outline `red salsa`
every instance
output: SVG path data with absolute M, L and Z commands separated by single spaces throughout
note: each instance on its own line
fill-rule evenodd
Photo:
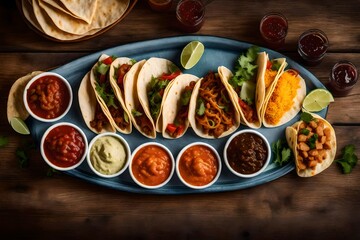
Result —
M 242 133 L 233 138 L 230 143 L 226 151 L 228 162 L 232 169 L 239 173 L 244 174 L 252 174 L 259 171 L 263 167 L 266 162 L 269 153 L 265 141 L 261 137 L 256 134 L 252 133 Z
M 328 40 L 326 36 L 322 31 L 318 30 L 309 30 L 300 36 L 298 43 L 298 51 L 301 57 L 309 64 L 314 65 L 320 63 L 326 52 L 328 47 Z
M 356 83 L 358 78 L 358 75 L 356 67 L 350 62 L 345 61 L 341 61 L 334 65 L 334 66 L 331 72 L 329 84 L 329 87 L 332 93 L 336 96 L 344 96 L 349 93 L 352 88 Z
M 74 127 L 67 125 L 61 125 L 51 130 L 45 138 L 43 147 L 45 155 L 50 162 L 55 165 L 59 167 L 65 168 L 70 167 L 77 164 L 82 158 L 85 153 L 85 142 L 81 134 Z
M 205 11 L 202 1 L 198 0 L 183 0 L 178 3 L 176 11 L 176 14 L 179 26 L 180 29 L 186 32 L 196 32 L 200 30 L 203 24 Z
M 260 24 L 260 31 L 263 38 L 268 44 L 270 47 L 277 48 L 281 47 L 285 42 L 285 38 L 287 34 L 288 26 L 288 24 L 286 18 L 280 14 L 276 13 L 272 13 L 263 17 L 263 18 Z
M 34 82 L 33 82 L 27 91 L 27 100 L 29 107 L 34 114 L 42 118 L 49 119 L 53 119 L 58 117 L 63 114 L 66 110 L 70 102 L 70 93 L 65 83 L 61 79 L 56 76 L 50 75 L 41 77 Z

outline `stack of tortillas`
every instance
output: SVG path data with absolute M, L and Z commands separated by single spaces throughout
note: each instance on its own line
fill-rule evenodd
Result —
M 116 22 L 123 17 L 129 7 L 130 0 L 21 0 L 21 6 L 24 16 L 33 27 L 50 37 L 62 41 L 68 41 L 80 39 L 93 35 L 111 26 Z

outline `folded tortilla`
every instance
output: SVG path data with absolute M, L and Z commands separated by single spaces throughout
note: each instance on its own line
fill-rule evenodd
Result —
M 335 131 L 331 124 L 320 116 L 315 114 L 311 114 L 315 120 L 318 125 L 321 121 L 324 126 L 322 131 L 315 131 L 318 135 L 318 139 L 315 143 L 319 145 L 319 147 L 315 147 L 314 152 L 307 151 L 307 155 L 318 155 L 323 149 L 325 152 L 325 156 L 320 160 L 309 160 L 309 158 L 304 157 L 305 155 L 301 149 L 300 142 L 303 142 L 304 138 L 309 139 L 312 135 L 311 134 L 305 135 L 302 129 L 306 126 L 310 129 L 308 124 L 304 125 L 304 121 L 299 121 L 290 126 L 286 128 L 286 138 L 289 146 L 292 150 L 294 154 L 297 174 L 301 177 L 311 177 L 323 171 L 331 165 L 335 158 L 337 145 Z M 330 133 L 328 137 L 325 137 L 326 141 L 325 139 L 327 150 L 318 143 L 322 142 L 320 140 L 325 134 L 326 129 L 328 129 Z M 316 161 L 310 163 L 309 161 Z M 310 164 L 313 167 L 309 167 Z
M 170 135 L 166 130 L 168 124 L 174 124 L 176 120 L 179 110 L 183 107 L 181 101 L 181 96 L 186 87 L 192 82 L 196 82 L 200 79 L 197 76 L 189 74 L 181 74 L 173 80 L 171 87 L 167 89 L 168 91 L 166 92 L 162 109 L 162 134 L 164 138 L 174 139 L 179 138 L 184 135 L 189 126 L 189 121 L 187 115 L 182 117 L 185 117 L 185 122 L 183 128 L 183 132 L 175 137 L 175 138 Z M 186 107 L 188 112 L 188 105 Z

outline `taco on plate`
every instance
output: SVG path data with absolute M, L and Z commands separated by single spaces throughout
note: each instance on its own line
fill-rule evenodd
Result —
M 288 144 L 294 153 L 297 173 L 300 177 L 311 177 L 321 172 L 330 166 L 335 157 L 337 145 L 335 132 L 330 123 L 321 117 L 315 114 L 305 113 L 307 116 L 302 118 L 303 119 L 286 128 L 286 137 Z
M 79 106 L 85 123 L 90 130 L 97 134 L 105 132 L 115 132 L 114 126 L 110 122 L 111 116 L 109 113 L 105 113 L 101 107 L 98 101 L 95 93 L 90 81 L 90 72 L 88 72 L 83 78 L 80 85 L 78 92 L 78 96 Z
M 90 81 L 99 103 L 105 114 L 111 114 L 110 123 L 114 126 L 116 130 L 122 133 L 127 134 L 131 133 L 132 129 L 132 124 L 128 113 L 123 100 L 116 90 L 114 90 L 111 78 L 109 74 L 111 65 L 115 58 L 106 54 L 102 54 L 98 61 L 91 70 L 90 75 Z
M 184 135 L 189 125 L 188 117 L 189 107 L 192 92 L 195 85 L 199 78 L 196 76 L 189 74 L 181 74 L 173 80 L 172 86 L 166 90 L 168 90 L 165 94 L 164 101 L 162 109 L 162 134 L 164 138 L 176 139 Z
M 229 91 L 221 80 L 219 74 L 211 72 L 198 81 L 194 87 L 190 101 L 188 117 L 191 126 L 198 136 L 211 139 L 224 137 L 235 131 L 240 125 L 240 115 L 235 106 L 236 102 Z
M 297 115 L 301 109 L 303 100 L 306 95 L 306 85 L 305 81 L 295 69 L 289 69 L 284 71 L 274 83 L 269 92 L 268 96 L 263 105 L 261 109 L 261 114 L 264 126 L 267 127 L 276 127 L 285 124 Z
M 163 102 L 164 95 L 167 90 L 166 89 L 171 86 L 172 80 L 182 73 L 177 66 L 173 63 L 167 59 L 161 58 L 152 57 L 145 62 L 139 73 L 137 83 L 137 88 L 139 100 L 144 110 L 149 113 L 154 124 L 157 132 L 161 132 L 162 126 L 161 119 L 161 113 Z
M 140 102 L 138 97 L 137 86 L 138 75 L 140 71 L 146 60 L 141 60 L 143 61 L 136 62 L 125 75 L 123 81 L 123 88 L 127 90 L 124 93 L 124 97 L 125 105 L 129 113 L 130 118 L 134 126 L 140 133 L 149 138 L 156 138 L 156 133 L 155 126 L 152 120 L 150 113 L 144 110 Z

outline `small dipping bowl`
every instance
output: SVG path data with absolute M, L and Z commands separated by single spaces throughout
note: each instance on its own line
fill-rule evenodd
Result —
M 265 136 L 258 132 L 254 130 L 250 129 L 244 129 L 246 130 L 241 130 L 233 134 L 227 141 L 225 145 L 223 154 L 225 163 L 228 168 L 231 172 L 237 176 L 245 178 L 249 178 L 254 177 L 258 175 L 264 171 L 268 165 L 271 159 L 271 150 L 270 145 L 268 141 Z
M 64 171 L 70 170 L 75 168 L 79 166 L 84 160 L 86 156 L 88 148 L 88 144 L 86 136 L 82 130 L 74 124 L 66 122 L 61 122 L 51 126 L 47 129 L 42 137 L 41 142 L 40 148 L 41 154 L 46 163 L 51 167 L 57 170 Z
M 65 116 L 70 109 L 73 99 L 73 95 L 71 87 L 68 81 L 62 76 L 56 73 L 50 72 L 44 72 L 32 78 L 27 84 L 24 91 L 23 97 L 23 101 L 26 109 L 32 117 L 39 121 L 46 122 L 54 122 L 59 120 Z
M 106 132 L 99 134 L 93 138 L 89 144 L 89 150 L 87 154 L 87 161 L 89 166 L 94 173 L 99 176 L 105 178 L 109 178 L 116 177 L 120 175 L 128 168 L 131 156 L 131 151 L 129 146 L 127 142 L 124 138 L 119 135 L 115 133 Z
M 176 172 L 179 178 L 183 184 L 190 188 L 197 189 L 203 189 L 209 187 L 215 183 L 218 179 L 221 173 L 222 166 L 220 157 L 217 151 L 210 145 L 206 143 L 200 142 L 195 142 L 190 144 L 189 144 L 182 149 L 178 155 L 176 161 Z
M 149 189 L 154 189 L 159 188 L 165 185 L 169 182 L 173 175 L 175 167 L 175 163 L 174 158 L 171 152 L 168 148 L 161 144 L 156 142 L 148 142 L 140 145 L 133 151 L 129 167 L 131 177 L 135 183 L 141 187 Z

